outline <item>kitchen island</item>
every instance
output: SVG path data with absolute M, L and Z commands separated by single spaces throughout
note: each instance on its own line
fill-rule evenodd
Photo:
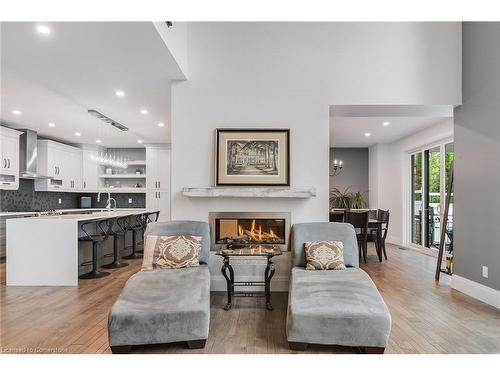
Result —
M 106 219 L 114 219 L 125 216 L 146 213 L 146 210 L 114 210 L 112 211 L 100 211 L 94 212 L 19 218 L 8 219 L 6 225 L 6 280 L 8 286 L 74 286 L 78 285 L 79 266 L 82 258 L 81 250 L 89 251 L 87 248 L 83 249 L 85 243 L 79 243 L 78 239 L 81 235 L 80 225 L 85 222 Z M 112 236 L 107 240 L 112 243 Z

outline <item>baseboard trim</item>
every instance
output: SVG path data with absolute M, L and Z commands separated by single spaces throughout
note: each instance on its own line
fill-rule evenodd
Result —
M 271 281 L 271 291 L 278 292 L 288 292 L 288 282 L 289 278 L 286 276 L 274 276 Z M 217 275 L 211 277 L 211 291 L 227 291 L 227 285 L 226 281 L 223 276 Z M 238 290 L 242 291 L 246 291 L 250 292 L 263 290 L 263 287 L 239 286 Z M 249 276 L 239 276 L 236 281 L 248 282 L 249 281 L 255 280 L 255 277 Z
M 485 303 L 500 309 L 500 291 L 494 289 L 489 287 L 465 278 L 454 274 L 451 279 L 451 288 L 461 292 L 470 296 Z
M 402 243 L 399 237 L 389 236 L 386 238 L 386 242 L 389 243 L 399 246 L 401 246 Z
M 407 245 L 409 246 L 405 246 L 410 250 L 416 251 L 425 255 L 433 257 L 437 259 L 438 255 L 438 250 L 432 250 L 432 249 L 421 246 L 415 246 Z

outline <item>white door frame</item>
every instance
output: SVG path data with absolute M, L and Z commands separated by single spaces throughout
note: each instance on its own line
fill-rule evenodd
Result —
M 425 220 L 423 217 L 422 223 L 423 227 L 421 231 L 421 241 L 422 245 L 412 243 L 411 238 L 411 227 L 412 223 L 411 212 L 412 195 L 411 188 L 411 156 L 415 154 L 421 153 L 422 157 L 422 207 L 426 207 L 426 195 L 424 192 L 426 168 L 424 155 L 424 151 L 440 146 L 440 201 L 442 206 L 445 201 L 445 167 L 445 151 L 446 144 L 453 143 L 455 138 L 451 137 L 447 137 L 438 141 L 423 145 L 419 147 L 410 149 L 404 152 L 403 175 L 404 180 L 403 183 L 404 190 L 403 195 L 403 218 L 404 222 L 403 229 L 403 244 L 406 246 L 427 249 L 430 249 L 424 246 L 427 229 L 423 224 Z M 443 222 L 443 216 L 444 211 L 443 209 L 440 210 L 441 222 Z

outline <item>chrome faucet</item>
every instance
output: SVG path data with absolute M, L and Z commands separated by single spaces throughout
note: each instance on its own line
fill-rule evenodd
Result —
M 110 212 L 112 208 L 111 205 L 111 201 L 115 202 L 114 203 L 114 209 L 116 209 L 116 201 L 115 199 L 110 197 L 109 199 L 108 197 L 107 204 L 106 208 L 108 209 L 108 213 Z
M 106 202 L 106 208 L 108 212 L 108 215 L 111 211 L 111 201 L 114 201 L 114 207 L 116 210 L 116 201 L 113 197 L 112 199 L 109 191 L 108 191 L 104 193 L 106 193 L 108 194 L 108 198 Z M 97 202 L 100 202 L 100 199 L 101 191 L 98 192 Z

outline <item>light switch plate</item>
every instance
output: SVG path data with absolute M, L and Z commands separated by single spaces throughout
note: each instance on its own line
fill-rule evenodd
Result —
M 486 266 L 482 266 L 482 275 L 484 278 L 488 278 L 488 267 Z
M 133 203 L 132 202 L 132 198 L 129 198 L 128 201 L 129 204 Z

